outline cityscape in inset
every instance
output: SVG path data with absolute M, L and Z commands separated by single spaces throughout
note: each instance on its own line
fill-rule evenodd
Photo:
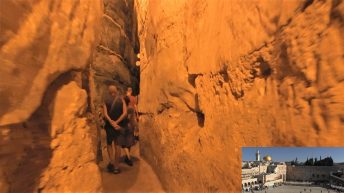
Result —
M 325 192 L 344 192 L 344 148 L 290 148 L 278 147 L 274 148 L 258 147 L 246 147 L 242 149 L 242 192 Z

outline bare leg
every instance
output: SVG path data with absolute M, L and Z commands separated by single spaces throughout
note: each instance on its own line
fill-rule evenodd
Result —
M 131 159 L 129 148 L 124 148 L 125 153 L 128 159 Z
M 115 146 L 115 159 L 114 164 L 115 168 L 119 168 L 119 161 L 121 153 L 121 149 L 116 143 Z
M 132 163 L 130 152 L 130 148 L 123 148 L 125 151 L 126 156 L 125 161 L 129 166 L 133 166 L 133 161 Z
M 107 145 L 107 150 L 109 158 L 109 163 L 114 164 L 113 161 L 113 152 L 112 143 L 111 145 Z

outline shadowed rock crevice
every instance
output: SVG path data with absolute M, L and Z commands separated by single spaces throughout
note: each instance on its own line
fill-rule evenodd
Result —
M 341 12 L 340 7 L 343 2 L 342 0 L 334 0 L 331 8 L 331 13 L 330 17 L 331 19 L 331 23 L 337 20 L 339 25 L 341 25 L 342 29 L 344 26 L 343 24 L 344 20 L 344 15 L 342 11 Z
M 199 127 L 203 128 L 204 127 L 205 117 L 204 113 L 200 112 L 196 112 L 197 116 L 198 124 Z
M 265 61 L 264 60 L 262 57 L 260 57 L 257 59 L 258 65 L 259 71 L 260 71 L 258 76 L 259 76 L 266 79 L 268 77 L 272 74 L 273 71 L 268 63 Z
M 192 87 L 196 88 L 196 79 L 197 77 L 203 75 L 201 74 L 188 74 L 188 81 L 192 86 Z
M 198 123 L 198 126 L 202 128 L 204 127 L 205 117 L 204 113 L 200 110 L 199 98 L 198 94 L 195 94 L 195 111 Z
M 311 6 L 314 1 L 315 0 L 306 0 L 304 4 L 301 9 L 301 11 L 305 11 L 308 6 L 309 8 L 310 4 Z

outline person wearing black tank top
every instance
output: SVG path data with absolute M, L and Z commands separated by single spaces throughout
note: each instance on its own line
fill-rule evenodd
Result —
M 119 130 L 127 125 L 126 121 L 127 109 L 126 104 L 123 98 L 119 94 L 116 86 L 112 85 L 108 86 L 109 95 L 104 98 L 103 108 L 103 112 L 105 119 L 105 124 L 104 129 L 105 127 L 107 142 L 107 150 L 110 162 L 107 167 L 108 171 L 116 174 L 120 173 L 119 164 L 120 152 L 120 148 L 117 143 L 117 139 L 120 134 Z M 115 150 L 115 156 L 113 159 L 113 151 L 112 144 L 114 144 Z

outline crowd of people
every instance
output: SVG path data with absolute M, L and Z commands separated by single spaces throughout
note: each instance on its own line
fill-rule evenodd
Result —
M 130 153 L 130 148 L 135 144 L 138 139 L 138 118 L 137 101 L 137 97 L 133 96 L 133 92 L 131 87 L 127 88 L 126 95 L 121 94 L 115 85 L 109 85 L 108 88 L 108 95 L 104 96 L 104 101 L 102 107 L 103 108 L 104 126 L 106 133 L 107 150 L 109 158 L 109 163 L 107 166 L 107 170 L 112 173 L 117 174 L 121 172 L 119 165 L 121 153 L 121 148 L 124 150 L 125 154 L 124 162 L 130 166 L 133 166 L 133 162 Z

